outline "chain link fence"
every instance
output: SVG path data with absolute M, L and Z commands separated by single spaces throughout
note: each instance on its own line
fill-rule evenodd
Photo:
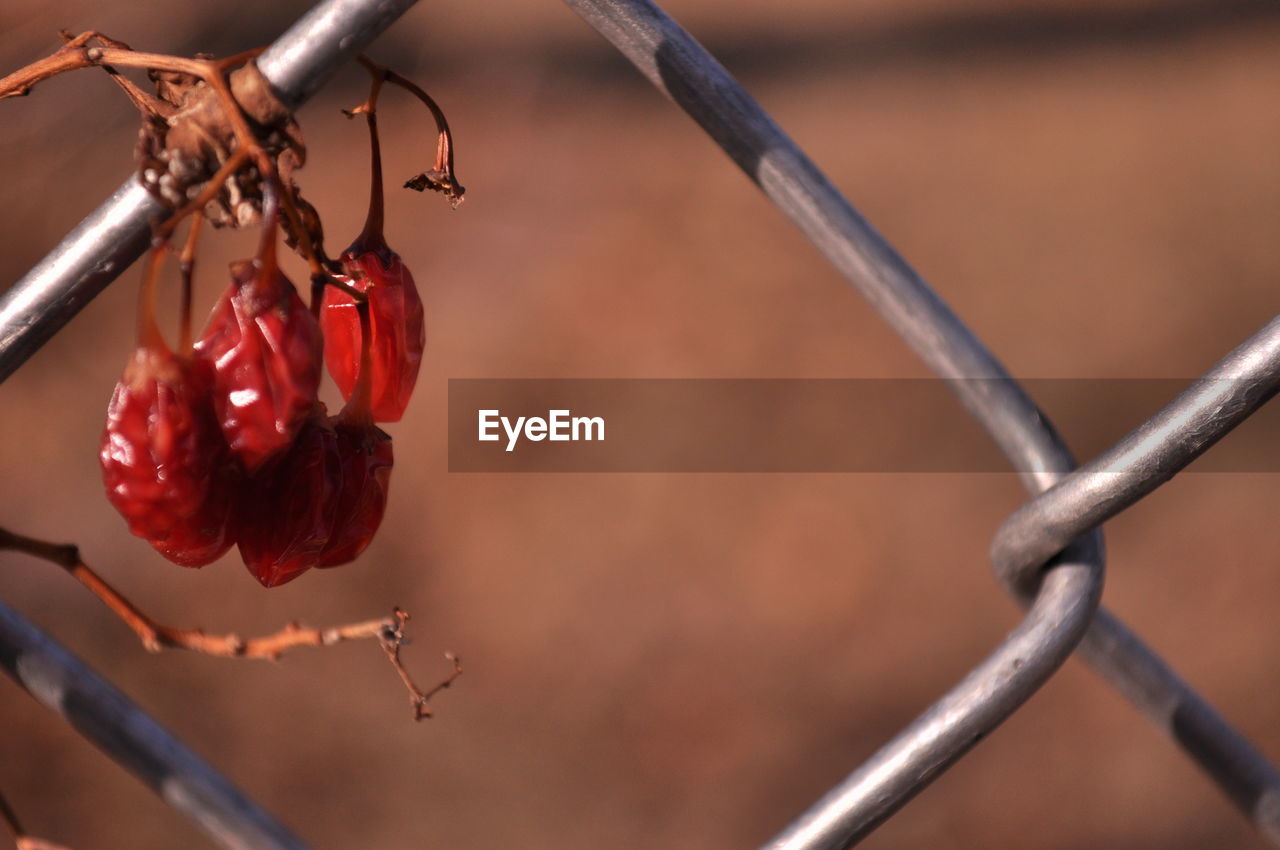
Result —
M 949 381 L 967 411 L 992 436 L 1032 497 L 1003 523 L 991 546 L 991 562 L 1001 584 L 1027 609 L 1023 621 L 965 678 L 765 846 L 779 850 L 849 847 L 871 832 L 1024 703 L 1076 651 L 1206 772 L 1270 842 L 1280 845 L 1280 772 L 1112 613 L 1101 607 L 1104 556 L 1100 525 L 1150 494 L 1256 411 L 1280 386 L 1280 318 L 1268 323 L 1112 448 L 1078 468 L 1067 447 L 1020 385 L 898 253 L 874 230 L 783 131 L 708 53 L 656 5 L 642 0 L 566 0 L 567 4 L 628 58 L 647 79 L 693 118 L 939 376 Z M 110 685 L 16 613 L 0 604 L 0 661 L 15 680 L 226 847 L 297 848 L 303 844 Z M 8 376 L 145 249 L 149 218 L 163 212 L 131 179 L 0 300 L 0 378 Z M 258 63 L 291 105 L 298 105 L 322 85 L 328 73 L 355 54 L 413 4 L 412 0 L 325 0 L 274 44 Z

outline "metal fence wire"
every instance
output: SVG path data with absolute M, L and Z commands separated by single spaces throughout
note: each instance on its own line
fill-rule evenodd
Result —
M 1067 448 L 1019 384 L 897 252 L 875 231 L 725 69 L 670 17 L 649 0 L 565 0 L 655 85 L 700 125 L 940 377 L 1000 379 L 947 381 L 967 411 L 990 433 L 1032 496 L 1002 524 L 991 546 L 992 565 L 1000 583 L 1026 607 L 1026 617 L 980 665 L 765 846 L 773 850 L 827 850 L 852 846 L 912 798 L 1014 711 L 1076 650 L 1204 770 L 1271 843 L 1280 846 L 1280 772 L 1114 615 L 1100 607 L 1105 556 L 1099 526 L 1159 487 L 1258 409 L 1280 386 L 1280 316 L 1268 323 L 1134 431 L 1098 457 L 1077 468 Z M 0 604 L 0 662 L 15 680 L 228 848 L 300 848 L 304 845 L 105 681 L 15 612 Z M 132 178 L 0 300 L 0 380 L 8 376 L 142 252 L 151 216 L 162 213 Z M 297 106 L 318 88 L 331 70 L 360 50 L 408 8 L 415 0 L 324 0 L 272 45 L 258 63 L 286 101 Z

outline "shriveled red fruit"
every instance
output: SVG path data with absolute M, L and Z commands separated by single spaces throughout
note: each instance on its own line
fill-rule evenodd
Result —
M 362 231 L 339 259 L 345 273 L 339 278 L 368 298 L 368 351 L 371 357 L 369 409 L 375 422 L 397 422 L 402 418 L 417 379 L 425 343 L 424 309 L 413 278 L 399 256 L 388 247 L 384 234 L 384 191 L 376 103 L 383 80 L 394 78 L 374 72 L 374 82 L 368 101 L 352 112 L 365 115 L 370 136 L 371 178 L 368 213 Z M 352 400 L 364 350 L 361 321 L 353 297 L 335 287 L 325 287 L 320 319 L 324 332 L 326 365 L 346 400 Z M 424 100 L 436 118 L 439 136 L 435 169 L 421 176 L 425 181 L 418 190 L 428 185 L 446 192 L 456 206 L 463 194 L 452 173 L 452 143 L 446 122 L 436 103 L 410 83 L 408 87 Z
M 366 303 L 352 306 L 356 323 L 358 352 L 354 385 L 347 403 L 339 414 L 332 420 L 343 470 L 342 485 L 336 496 L 335 524 L 330 539 L 317 566 L 330 567 L 352 562 L 366 548 L 379 527 L 385 511 L 391 470 L 394 462 L 391 438 L 374 424 L 371 392 L 376 371 L 372 368 L 375 333 L 371 331 L 373 302 L 371 297 Z
M 316 401 L 321 369 L 322 345 L 319 327 L 291 284 L 277 268 L 273 256 L 268 260 L 243 261 L 232 264 L 233 283 L 216 305 L 207 326 L 196 346 L 197 356 L 207 361 L 213 369 L 213 406 L 230 451 L 252 472 L 290 445 Z
M 425 343 L 424 310 L 413 277 L 398 255 L 383 244 L 362 251 L 359 242 L 339 258 L 347 273 L 340 278 L 367 296 L 370 308 L 372 373 L 371 378 L 371 409 L 375 422 L 396 422 L 402 418 L 417 380 Z M 361 352 L 361 330 L 355 302 L 350 295 L 334 287 L 326 287 L 321 316 L 321 323 L 325 340 L 325 362 L 344 398 L 351 399 L 358 376 Z
M 238 470 L 223 450 L 223 462 L 215 470 L 210 482 L 210 491 L 203 508 L 177 524 L 167 539 L 160 541 L 151 541 L 154 548 L 172 562 L 186 567 L 198 567 L 210 563 L 225 553 L 234 543 L 231 526 L 233 503 L 237 495 L 240 476 Z
M 342 484 L 336 495 L 335 518 L 331 536 L 318 562 L 318 567 L 334 567 L 351 562 L 361 554 L 371 541 L 383 518 L 387 500 L 390 476 L 394 461 L 391 437 L 366 418 L 347 416 L 345 412 L 332 420 L 337 440 L 338 453 L 342 467 Z
M 170 560 L 185 566 L 201 566 L 217 559 L 232 543 L 227 527 L 231 484 L 223 468 L 228 456 L 208 398 L 209 377 L 196 361 L 175 355 L 157 341 L 137 347 L 110 402 L 100 449 L 100 460 L 108 499 L 125 518 L 132 533 L 147 540 Z
M 339 455 L 337 436 L 321 405 L 317 404 L 302 424 L 290 448 L 269 461 L 246 481 L 235 509 L 234 530 L 240 553 L 251 574 L 266 587 L 273 587 L 290 581 L 317 564 L 332 534 L 338 502 L 337 495 L 342 487 L 343 465 Z

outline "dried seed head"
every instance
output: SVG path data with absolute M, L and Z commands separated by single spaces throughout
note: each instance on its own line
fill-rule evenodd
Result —
M 159 99 L 159 111 L 143 122 L 138 148 L 141 181 L 148 190 L 168 206 L 178 208 L 198 197 L 205 185 L 241 146 L 232 121 L 216 91 L 207 83 L 189 74 L 165 71 L 151 71 Z M 252 61 L 230 74 L 230 90 L 253 131 L 255 139 L 279 173 L 290 173 L 304 162 L 305 150 L 300 129 L 287 109 L 280 103 Z M 214 226 L 246 227 L 261 221 L 263 176 L 250 156 L 205 206 L 205 215 Z

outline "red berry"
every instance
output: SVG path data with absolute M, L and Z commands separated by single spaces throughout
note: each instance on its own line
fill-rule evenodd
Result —
M 337 496 L 342 487 L 343 465 L 339 455 L 337 435 L 318 403 L 302 424 L 291 447 L 268 462 L 247 481 L 235 510 L 235 532 L 241 555 L 250 572 L 267 588 L 288 582 L 317 564 L 332 534 L 338 501 Z
M 177 356 L 159 344 L 139 347 L 128 364 L 110 402 L 99 454 L 108 498 L 126 520 L 132 533 L 147 540 L 170 560 L 185 566 L 203 566 L 221 555 L 232 545 L 227 530 L 231 484 L 223 468 L 227 462 L 226 451 L 208 399 L 208 376 L 197 362 Z
M 341 279 L 367 295 L 370 307 L 372 372 L 371 377 L 371 408 L 374 421 L 395 422 L 402 418 L 417 379 L 425 343 L 424 310 L 413 277 L 398 255 L 383 245 L 380 250 L 357 251 L 353 246 L 339 258 L 347 272 Z M 325 362 L 344 398 L 350 399 L 355 387 L 360 365 L 362 335 L 355 302 L 350 296 L 335 287 L 326 287 L 321 318 L 325 341 Z
M 359 556 L 369 544 L 381 523 L 386 507 L 390 475 L 394 461 L 391 438 L 369 420 L 351 416 L 345 411 L 332 420 L 342 469 L 342 487 L 336 492 L 335 525 L 317 567 L 331 567 L 349 563 Z
M 230 450 L 251 473 L 275 454 L 287 448 L 314 405 L 320 378 L 322 344 L 319 327 L 291 284 L 272 262 L 242 261 L 232 265 L 233 284 L 216 305 L 205 330 L 196 346 L 197 355 L 211 364 L 213 371 L 213 406 Z
M 231 530 L 231 514 L 238 484 L 238 470 L 228 463 L 215 470 L 210 485 L 210 494 L 203 509 L 179 522 L 165 541 L 151 541 L 154 548 L 172 562 L 186 567 L 198 567 L 212 562 L 226 552 L 234 542 Z

